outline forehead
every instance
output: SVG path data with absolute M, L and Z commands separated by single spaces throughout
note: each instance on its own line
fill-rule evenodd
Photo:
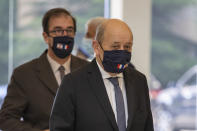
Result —
M 104 32 L 104 40 L 102 41 L 107 41 L 107 43 L 117 42 L 121 43 L 125 43 L 130 42 L 132 43 L 133 39 L 132 32 L 125 26 L 117 26 L 113 27 L 106 27 L 105 31 Z
M 56 27 L 66 28 L 69 27 L 74 27 L 74 24 L 72 19 L 71 16 L 68 16 L 64 14 L 57 16 L 52 16 L 49 20 L 49 29 L 52 29 Z

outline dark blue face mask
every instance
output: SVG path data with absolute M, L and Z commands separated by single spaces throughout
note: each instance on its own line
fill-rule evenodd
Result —
M 104 55 L 102 63 L 105 71 L 112 73 L 120 73 L 124 71 L 124 68 L 126 64 L 130 63 L 131 57 L 131 52 L 129 52 L 126 50 L 113 50 L 111 51 L 104 51 Z
M 53 44 L 52 49 L 55 55 L 60 58 L 64 58 L 70 55 L 73 49 L 74 43 L 74 38 L 66 36 L 60 36 L 56 37 L 53 37 Z

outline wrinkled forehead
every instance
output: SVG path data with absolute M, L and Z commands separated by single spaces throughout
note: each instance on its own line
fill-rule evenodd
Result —
M 133 36 L 131 31 L 127 25 L 123 23 L 110 23 L 112 24 L 108 23 L 110 24 L 106 25 L 104 31 L 105 29 L 104 34 L 104 40 L 107 39 L 115 40 L 124 41 L 133 41 Z

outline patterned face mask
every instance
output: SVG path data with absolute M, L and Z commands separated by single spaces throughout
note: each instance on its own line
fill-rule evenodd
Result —
M 129 52 L 126 50 L 114 50 L 110 51 L 104 51 L 104 57 L 102 63 L 105 71 L 113 73 L 119 73 L 123 72 L 125 65 L 129 63 L 131 59 L 131 52 Z
M 62 59 L 70 55 L 73 49 L 74 43 L 74 38 L 66 36 L 59 36 L 61 37 L 57 36 L 59 37 L 53 37 L 53 44 L 52 49 L 54 53 L 57 57 L 62 58 Z

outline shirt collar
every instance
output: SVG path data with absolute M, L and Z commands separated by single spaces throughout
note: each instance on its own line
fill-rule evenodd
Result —
M 96 62 L 98 66 L 101 73 L 103 79 L 106 79 L 112 77 L 109 73 L 104 70 L 99 64 L 96 59 Z M 115 76 L 112 76 L 114 77 L 123 78 L 123 73 L 119 73 Z
M 61 65 L 51 58 L 47 52 L 47 58 L 51 66 L 54 73 L 58 71 L 58 69 Z M 69 59 L 61 66 L 64 66 L 66 72 L 70 72 L 70 68 L 71 58 L 70 56 Z

